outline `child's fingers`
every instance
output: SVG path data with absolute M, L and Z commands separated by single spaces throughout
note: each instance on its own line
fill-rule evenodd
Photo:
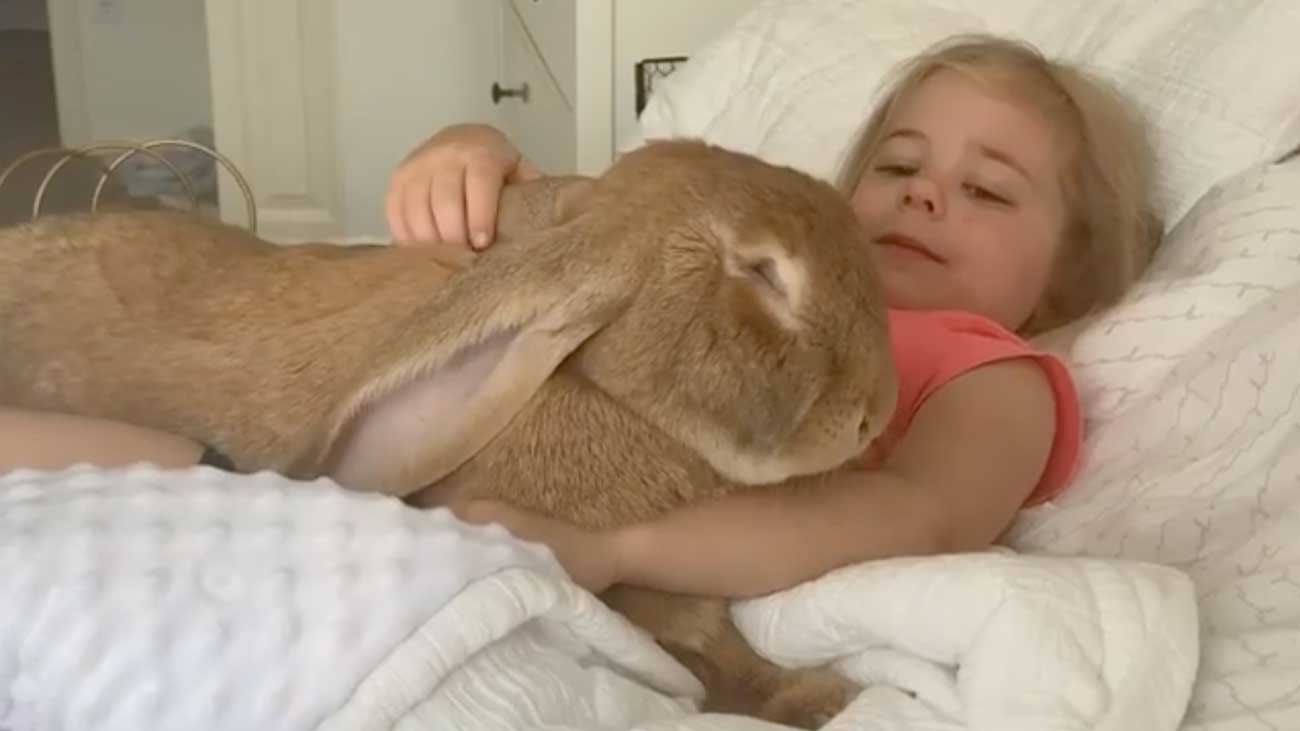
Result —
M 467 244 L 465 220 L 465 192 L 463 174 L 458 171 L 455 173 L 447 171 L 431 180 L 428 204 L 433 213 L 433 217 L 438 239 L 445 243 L 462 246 Z
M 524 157 L 520 156 L 512 175 L 512 181 L 517 182 L 522 182 L 536 180 L 544 177 L 543 172 L 532 162 Z
M 403 215 L 412 240 L 418 242 L 438 242 L 437 231 L 434 224 L 430 201 L 431 191 L 428 179 L 409 182 L 404 189 L 403 196 Z
M 495 229 L 503 180 L 502 172 L 498 169 L 488 165 L 472 165 L 467 167 L 465 179 L 465 203 L 470 244 L 476 251 L 485 248 L 495 239 Z
M 411 239 L 411 234 L 409 229 L 406 225 L 403 207 L 403 189 L 395 184 L 389 190 L 385 197 L 385 215 L 391 235 L 395 242 L 401 244 L 409 243 Z

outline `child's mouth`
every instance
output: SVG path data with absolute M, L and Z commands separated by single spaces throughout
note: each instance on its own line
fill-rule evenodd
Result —
M 879 245 L 891 246 L 936 263 L 943 263 L 944 259 L 936 254 L 922 243 L 910 237 L 900 234 L 891 232 L 876 238 L 875 243 Z

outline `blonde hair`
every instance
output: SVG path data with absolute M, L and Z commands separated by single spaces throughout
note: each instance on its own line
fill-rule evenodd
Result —
M 964 35 L 948 39 L 896 68 L 882 101 L 867 120 L 841 171 L 837 187 L 850 196 L 879 146 L 900 99 L 935 72 L 944 69 L 956 71 L 1031 105 L 1072 143 L 1060 181 L 1067 211 L 1062 250 L 1054 264 L 1045 294 L 1019 331 L 1025 335 L 1034 335 L 1065 324 L 1117 301 L 1148 264 L 1164 229 L 1152 203 L 1153 158 L 1143 125 L 1121 97 L 1105 84 L 1080 70 L 1049 59 L 1027 43 L 985 35 Z

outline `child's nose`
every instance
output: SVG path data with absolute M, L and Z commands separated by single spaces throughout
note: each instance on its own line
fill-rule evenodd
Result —
M 919 176 L 909 180 L 902 197 L 902 205 L 906 208 L 914 208 L 930 216 L 943 216 L 944 206 L 942 192 L 936 184 Z

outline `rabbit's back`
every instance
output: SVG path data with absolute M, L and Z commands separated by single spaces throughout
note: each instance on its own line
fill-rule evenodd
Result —
M 455 268 L 445 262 L 386 247 L 348 247 L 318 244 L 278 246 L 240 229 L 179 212 L 137 211 L 56 216 L 0 231 L 0 375 L 0 404 L 110 418 L 156 428 L 215 444 L 239 443 L 269 469 L 288 469 L 297 449 L 285 445 L 286 438 L 310 439 L 319 425 L 320 396 L 353 388 L 353 368 L 380 348 L 378 321 L 409 310 L 411 298 L 453 275 Z

